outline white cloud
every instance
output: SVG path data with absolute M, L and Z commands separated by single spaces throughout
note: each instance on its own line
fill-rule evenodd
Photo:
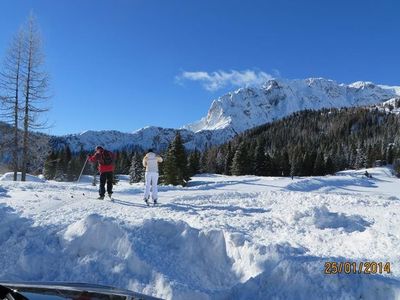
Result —
M 264 72 L 260 71 L 246 70 L 240 71 L 232 70 L 228 72 L 222 70 L 210 73 L 201 71 L 195 72 L 189 72 L 185 71 L 176 77 L 177 82 L 181 83 L 185 80 L 197 81 L 201 82 L 204 88 L 209 91 L 216 91 L 224 87 L 229 86 L 235 86 L 239 87 L 260 85 L 266 81 L 274 78 L 273 76 Z

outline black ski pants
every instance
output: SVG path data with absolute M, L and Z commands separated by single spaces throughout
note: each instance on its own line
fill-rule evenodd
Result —
M 114 192 L 112 191 L 113 185 L 113 172 L 105 172 L 100 174 L 100 183 L 99 192 L 100 196 L 104 196 L 105 194 L 105 185 L 107 181 L 107 192 L 108 194 L 112 194 Z

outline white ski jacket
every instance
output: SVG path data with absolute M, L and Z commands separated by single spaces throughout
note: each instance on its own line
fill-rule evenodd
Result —
M 152 152 L 148 152 L 143 159 L 143 165 L 146 169 L 146 172 L 157 172 L 158 174 L 158 163 L 160 163 L 163 161 L 162 157 Z

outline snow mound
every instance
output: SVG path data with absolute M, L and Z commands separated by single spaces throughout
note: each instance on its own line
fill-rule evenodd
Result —
M 97 188 L 87 184 L 62 183 L 54 181 L 43 183 L 0 182 L 0 259 L 0 279 L 19 281 L 59 281 L 88 282 L 124 288 L 166 299 L 396 299 L 400 299 L 399 284 L 399 258 L 395 250 L 400 248 L 400 240 L 398 235 L 400 203 L 398 196 L 398 179 L 392 176 L 390 168 L 367 169 L 373 178 L 364 177 L 364 170 L 342 172 L 336 176 L 301 178 L 271 178 L 251 176 L 235 176 L 197 175 L 189 187 L 161 187 L 159 207 L 146 207 L 142 202 L 142 183 L 131 185 L 123 178 L 116 187 L 116 202 L 93 200 L 97 195 Z M 374 274 L 330 275 L 324 274 L 325 263 L 331 261 L 379 261 L 391 263 L 391 273 Z
M 68 226 L 63 236 L 64 240 L 64 246 L 68 247 L 71 253 L 79 256 L 92 255 L 97 252 L 105 252 L 112 251 L 115 256 L 126 258 L 126 254 L 130 248 L 128 247 L 129 241 L 126 232 L 113 221 L 96 214 L 92 214 L 81 220 Z
M 0 278 L 11 280 L 32 281 L 56 281 L 91 282 L 127 288 L 147 294 L 168 299 L 206 299 L 217 290 L 226 290 L 235 285 L 238 281 L 232 269 L 233 262 L 227 253 L 226 244 L 223 232 L 218 230 L 202 231 L 191 227 L 184 222 L 155 219 L 146 220 L 140 227 L 126 227 L 118 223 L 115 219 L 95 214 L 91 214 L 63 229 L 56 226 L 34 226 L 31 220 L 22 218 L 9 207 L 0 206 L 0 256 L 9 258 L 0 262 Z M 17 250 L 12 254 L 8 249 Z
M 340 189 L 345 190 L 349 188 L 359 187 L 362 188 L 369 188 L 376 187 L 376 184 L 372 181 L 361 175 L 357 177 L 350 175 L 344 176 L 336 176 L 316 177 L 306 178 L 296 182 L 289 184 L 286 188 L 291 191 L 300 192 L 306 192 L 325 191 L 338 190 Z
M 212 299 L 291 299 L 295 300 L 327 299 L 397 299 L 400 295 L 400 281 L 381 276 L 360 274 L 344 274 L 334 275 L 324 274 L 324 263 L 334 261 L 338 262 L 346 260 L 342 258 L 307 256 L 308 249 L 301 247 L 293 247 L 289 243 L 273 244 L 267 246 L 254 244 L 248 241 L 241 241 L 237 248 L 232 252 L 235 262 L 235 268 L 239 264 L 246 265 L 246 270 L 257 267 L 259 271 L 236 285 L 226 292 L 217 295 Z
M 158 271 L 179 282 L 184 282 L 197 289 L 214 290 L 228 288 L 238 281 L 232 271 L 232 262 L 227 253 L 225 237 L 223 232 L 219 230 L 203 231 L 193 228 L 183 221 L 178 222 L 159 219 L 151 219 L 144 222 L 143 226 L 137 231 L 138 239 L 135 246 L 143 256 L 146 261 L 151 261 L 152 267 Z
M 101 216 L 97 214 L 91 214 L 83 219 L 68 226 L 62 236 L 62 243 L 63 251 L 71 261 L 71 265 L 76 265 L 76 271 L 80 274 L 86 274 L 85 281 L 94 282 L 98 279 L 99 273 L 103 274 L 105 282 L 109 278 L 113 278 L 114 284 L 119 282 L 119 286 L 124 273 L 131 275 L 123 281 L 125 282 L 131 276 L 141 278 L 146 281 L 149 281 L 152 275 L 150 270 L 146 263 L 139 259 L 133 247 L 133 243 L 128 231 L 117 223 L 114 219 Z
M 0 186 L 0 197 L 4 197 L 7 193 L 7 190 L 3 188 Z
M 186 222 L 161 219 L 148 219 L 138 226 L 128 226 L 116 219 L 95 214 L 91 214 L 65 228 L 61 226 L 37 226 L 30 220 L 20 216 L 12 209 L 0 203 L 0 257 L 8 257 L 0 262 L 0 278 L 11 280 L 91 282 L 127 288 L 143 293 L 167 299 L 329 299 L 331 294 L 333 299 L 393 299 L 400 296 L 400 284 L 398 280 L 376 275 L 325 275 L 323 272 L 325 261 L 340 261 L 340 258 L 315 257 L 307 255 L 308 249 L 301 247 L 293 247 L 288 243 L 280 244 L 260 245 L 252 241 L 251 237 L 241 233 L 227 233 L 220 230 L 201 230 L 191 227 Z M 335 215 L 334 221 L 328 219 L 333 215 L 323 207 L 313 212 L 325 226 L 330 222 L 334 224 L 348 222 L 353 226 L 354 217 L 347 217 Z
M 400 282 L 396 280 L 383 277 L 361 274 L 349 274 L 329 275 L 323 273 L 325 263 L 329 261 L 338 261 L 338 258 L 325 258 L 311 257 L 283 258 L 272 268 L 266 271 L 242 284 L 239 284 L 231 290 L 228 296 L 221 297 L 220 299 L 289 299 L 297 300 L 326 299 L 399 299 L 400 295 Z
M 356 170 L 348 170 L 337 172 L 336 175 L 341 176 L 349 176 L 363 178 L 365 179 L 365 171 L 367 171 L 371 175 L 373 179 L 384 179 L 395 178 L 395 176 L 392 168 L 387 166 L 385 167 L 379 167 L 371 168 Z
M 309 220 L 306 224 L 313 225 L 319 229 L 341 229 L 346 232 L 350 233 L 355 231 L 362 232 L 364 231 L 374 223 L 370 222 L 358 215 L 349 215 L 342 213 L 330 212 L 325 205 L 320 207 L 314 207 L 304 212 L 295 212 L 293 219 L 297 221 L 303 218 L 307 218 Z
M 325 229 L 329 228 L 334 229 L 339 228 L 343 228 L 344 231 L 348 232 L 352 232 L 356 231 L 363 232 L 368 227 L 372 225 L 372 223 L 365 220 L 359 215 L 350 215 L 350 216 L 340 213 L 335 213 L 328 210 L 326 206 L 321 206 L 323 207 L 313 209 L 314 215 L 314 222 L 316 227 L 320 229 Z
M 35 182 L 44 182 L 46 181 L 42 178 L 37 176 L 29 175 L 31 174 L 26 174 L 26 181 Z M 8 172 L 6 173 L 0 177 L 0 181 L 13 181 L 14 174 L 12 173 L 14 172 Z M 21 172 L 18 172 L 17 175 L 17 180 L 20 181 L 21 179 Z

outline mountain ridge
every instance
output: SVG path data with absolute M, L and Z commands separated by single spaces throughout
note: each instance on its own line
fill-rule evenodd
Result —
M 181 134 L 186 147 L 190 149 L 197 149 L 202 150 L 212 145 L 222 144 L 242 132 L 251 128 L 283 118 L 295 112 L 307 109 L 336 108 L 340 107 L 365 106 L 386 102 L 400 96 L 400 87 L 394 86 L 378 85 L 371 82 L 359 81 L 349 84 L 339 84 L 333 80 L 321 78 L 309 78 L 305 79 L 272 79 L 257 87 L 246 87 L 235 90 L 213 100 L 206 116 L 200 120 L 177 129 L 152 126 L 147 126 L 129 133 L 115 130 L 105 130 L 97 131 L 89 130 L 76 134 L 71 134 L 60 136 L 49 136 L 50 144 L 53 149 L 61 149 L 68 145 L 73 153 L 81 150 L 90 151 L 97 145 L 102 145 L 112 150 L 127 149 L 142 149 L 153 148 L 159 151 L 164 151 L 177 132 Z
M 289 115 L 294 112 L 306 109 L 315 109 L 339 107 L 364 106 L 383 102 L 400 95 L 400 87 L 394 86 L 377 85 L 371 82 L 358 81 L 350 84 L 339 84 L 333 80 L 321 78 L 293 79 L 274 79 L 267 81 L 260 87 L 242 88 L 224 95 L 213 101 L 206 117 L 182 127 L 197 132 L 204 130 L 209 130 L 231 128 L 236 132 L 241 132 L 256 126 L 276 120 Z

